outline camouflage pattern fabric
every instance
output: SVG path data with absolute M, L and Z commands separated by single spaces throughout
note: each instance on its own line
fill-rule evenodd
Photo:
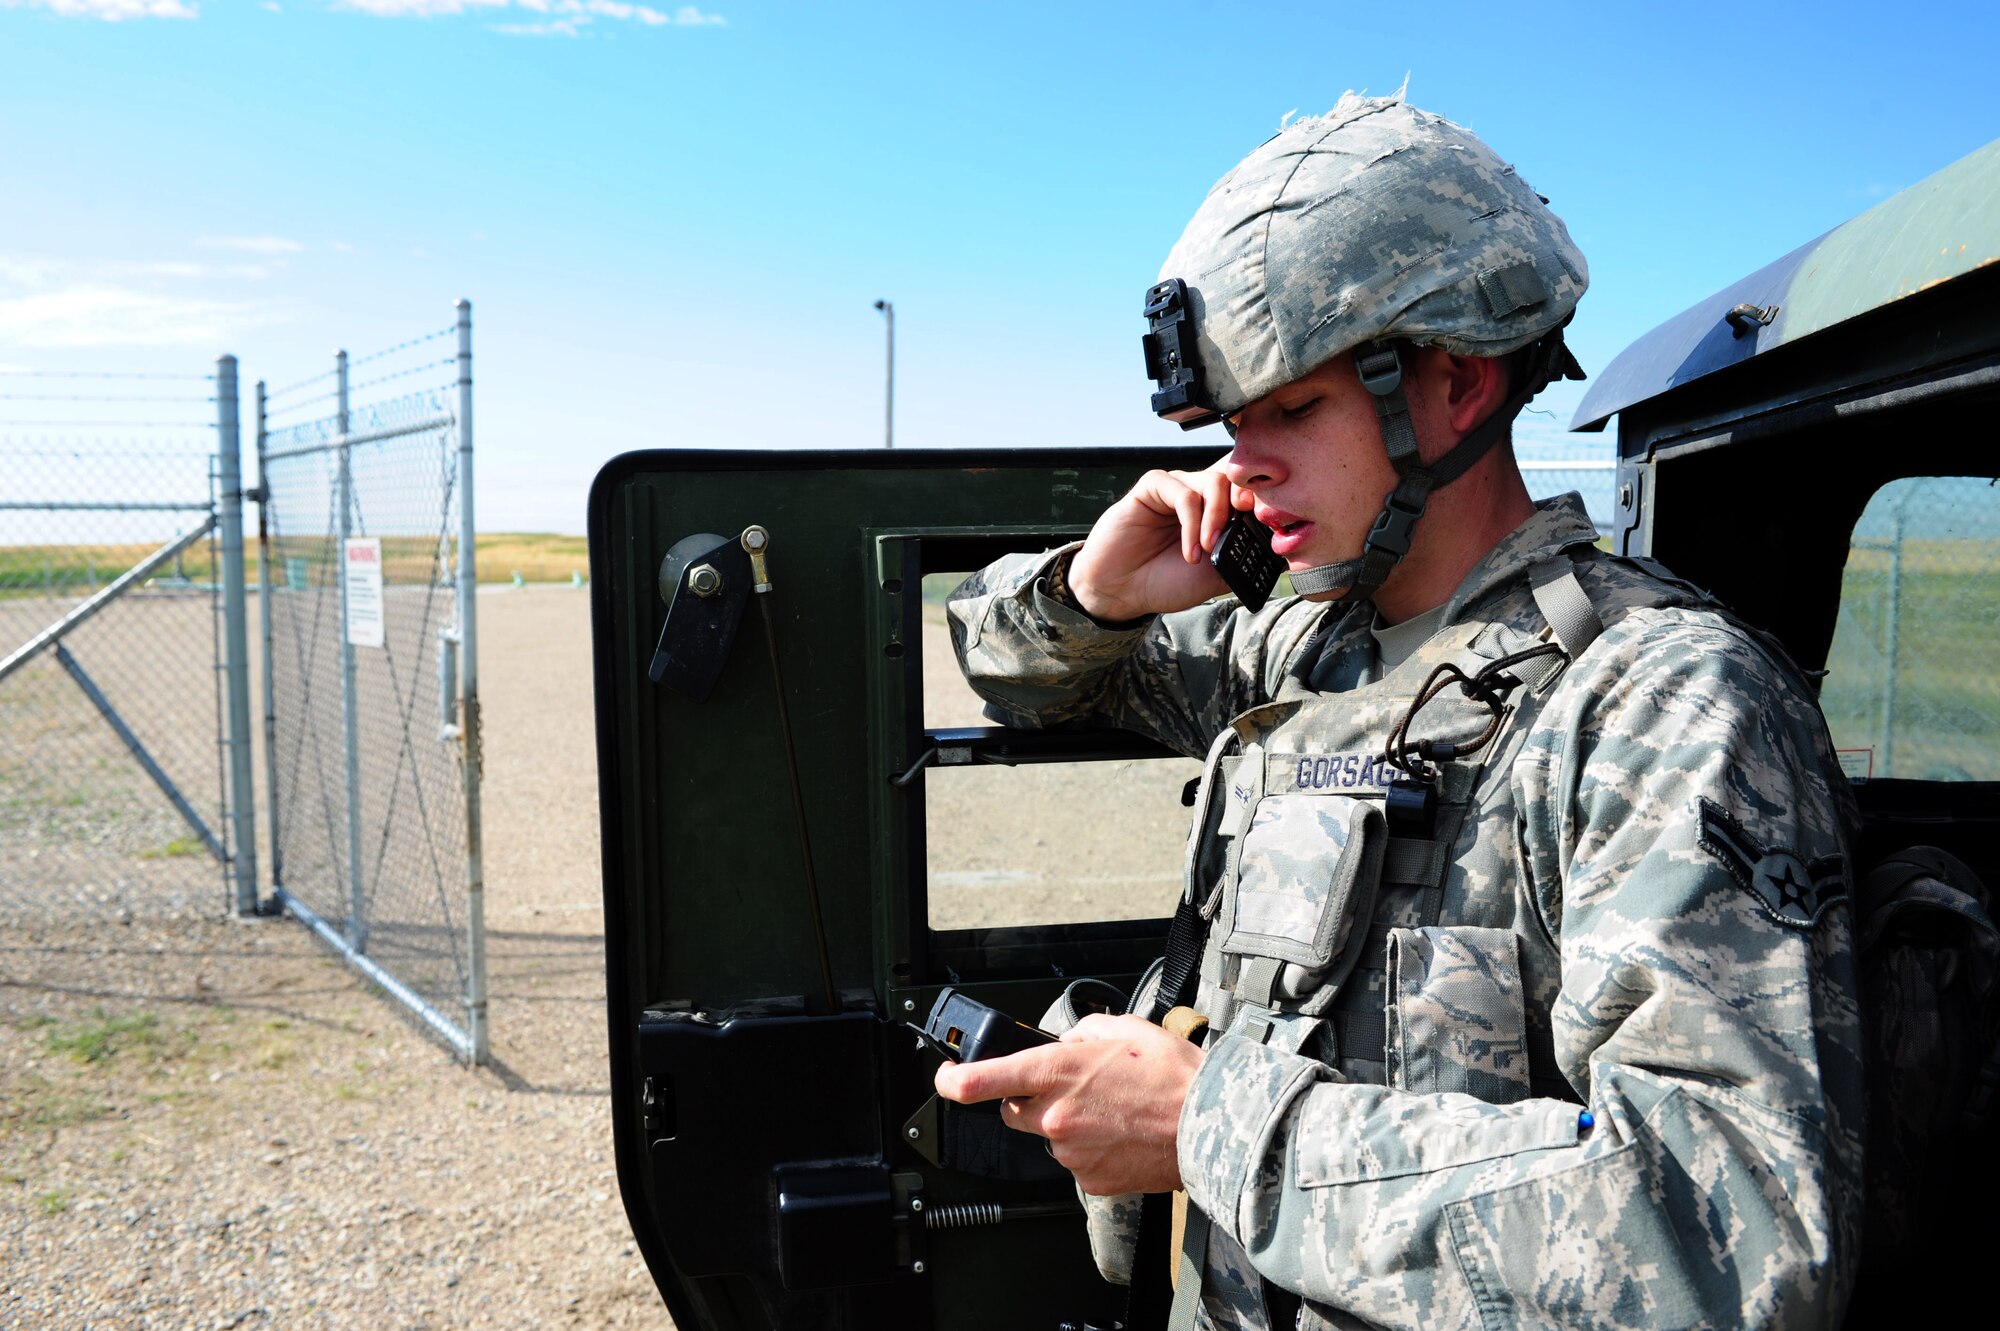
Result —
M 1306 1298 L 1306 1327 L 1832 1326 L 1845 1302 L 1858 1252 L 1863 1084 L 1842 828 L 1845 798 L 1817 710 L 1779 652 L 1691 592 L 1595 549 L 1578 500 L 1549 501 L 1465 579 L 1431 643 L 1378 678 L 1366 607 L 1275 601 L 1253 616 L 1229 601 L 1111 629 L 1046 596 L 1042 579 L 1062 552 L 1003 560 L 960 587 L 949 608 L 962 663 L 995 718 L 1026 727 L 1071 722 L 1134 728 L 1194 756 L 1233 731 L 1235 758 L 1214 759 L 1191 890 L 1220 875 L 1216 913 L 1261 801 L 1310 789 L 1365 799 L 1383 774 L 1365 761 L 1436 663 L 1489 659 L 1542 639 L 1526 572 L 1565 550 L 1606 631 L 1562 673 L 1514 693 L 1514 725 L 1477 763 L 1446 765 L 1442 903 L 1426 923 L 1408 857 L 1389 847 L 1371 929 L 1350 928 L 1357 949 L 1386 929 L 1396 965 L 1344 958 L 1316 972 L 1278 956 L 1205 957 L 1200 1006 L 1218 1030 L 1181 1115 L 1179 1163 L 1192 1203 L 1210 1218 L 1200 1325 L 1267 1326 L 1260 1276 Z M 1391 1049 L 1331 1048 L 1324 1013 L 1370 1006 L 1389 1017 Z M 1448 700 L 1418 716 L 1425 735 L 1457 735 L 1487 714 Z M 1300 894 L 1295 943 L 1317 941 L 1324 913 Z M 1522 1070 L 1539 1030 L 1548 1066 Z
M 1233 412 L 1367 340 L 1401 339 L 1472 356 L 1500 357 L 1563 325 L 1588 285 L 1586 262 L 1562 223 L 1517 171 L 1468 130 L 1395 97 L 1370 98 L 1349 93 L 1327 114 L 1293 121 L 1216 182 L 1162 266 L 1160 279 L 1181 278 L 1187 285 L 1200 375 L 1219 412 Z

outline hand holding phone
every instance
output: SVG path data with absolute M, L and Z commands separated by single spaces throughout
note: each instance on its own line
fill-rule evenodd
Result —
M 1285 561 L 1271 551 L 1271 530 L 1250 514 L 1239 510 L 1233 512 L 1210 555 L 1210 562 L 1248 610 L 1255 612 L 1265 605 L 1279 577 L 1287 567 Z

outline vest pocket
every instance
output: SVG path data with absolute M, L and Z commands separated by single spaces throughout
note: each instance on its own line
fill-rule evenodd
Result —
M 1365 930 L 1379 880 L 1385 837 L 1384 819 L 1377 801 L 1338 795 L 1269 795 L 1260 800 L 1235 849 L 1235 870 L 1217 927 L 1218 947 L 1223 953 L 1281 960 L 1315 973 L 1326 971 L 1339 957 L 1357 920 Z
M 1390 930 L 1388 942 L 1386 1066 L 1389 1086 L 1420 1093 L 1462 1092 L 1494 1104 L 1512 1103 L 1530 1096 L 1524 992 L 1515 933 L 1505 929 L 1462 926 Z

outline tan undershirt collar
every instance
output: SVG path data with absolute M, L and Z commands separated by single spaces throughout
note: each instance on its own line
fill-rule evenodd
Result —
M 1370 630 L 1376 644 L 1378 663 L 1383 675 L 1395 669 L 1436 633 L 1443 621 L 1447 605 L 1441 604 L 1428 611 L 1393 626 L 1382 626 L 1378 614 Z

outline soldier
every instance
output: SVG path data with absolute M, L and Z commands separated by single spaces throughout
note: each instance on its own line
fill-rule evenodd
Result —
M 1466 130 L 1402 103 L 1347 95 L 1330 114 L 1289 125 L 1215 185 L 1147 294 L 1155 409 L 1186 426 L 1223 421 L 1234 447 L 1205 473 L 1149 473 L 1076 546 L 1003 560 L 966 582 L 950 604 L 954 639 L 969 679 L 1008 725 L 1120 725 L 1206 760 L 1170 955 L 1125 1016 L 1086 1016 L 1057 1046 L 938 1071 L 939 1093 L 962 1102 L 1000 1098 L 1007 1123 L 1044 1136 L 1091 1201 L 1093 1246 L 1108 1276 L 1130 1269 L 1133 1194 L 1186 1190 L 1175 1326 L 1832 1326 L 1840 1319 L 1857 1259 L 1862 1085 L 1845 882 L 1844 788 L 1809 687 L 1778 647 L 1654 564 L 1604 555 L 1576 496 L 1532 503 L 1506 437 L 1513 415 L 1557 374 L 1580 376 L 1560 337 L 1587 282 L 1584 260 L 1543 198 Z M 1235 513 L 1264 524 L 1299 593 L 1255 610 L 1230 598 L 1207 558 Z M 1207 1018 L 1205 1044 L 1150 1023 L 1178 1005 Z

